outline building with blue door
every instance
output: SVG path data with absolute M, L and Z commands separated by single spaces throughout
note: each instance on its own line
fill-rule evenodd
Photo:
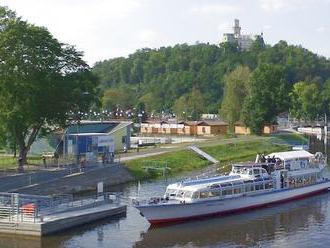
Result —
M 70 125 L 66 130 L 64 135 L 63 150 L 64 154 L 74 155 L 95 156 L 106 152 L 115 153 L 125 150 L 130 148 L 130 144 L 131 128 L 132 122 L 106 121 L 83 121 Z

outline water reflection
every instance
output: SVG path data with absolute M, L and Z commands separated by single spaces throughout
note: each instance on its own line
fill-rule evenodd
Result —
M 207 220 L 195 221 L 177 225 L 158 228 L 150 228 L 148 231 L 141 234 L 142 240 L 135 244 L 135 248 L 146 247 L 204 247 L 257 246 L 272 242 L 287 235 L 293 236 L 296 232 L 307 231 L 311 226 L 318 225 L 323 225 L 327 215 L 327 208 L 330 197 L 329 193 L 299 201 L 293 203 L 288 203 L 254 211 L 247 212 L 242 214 Z

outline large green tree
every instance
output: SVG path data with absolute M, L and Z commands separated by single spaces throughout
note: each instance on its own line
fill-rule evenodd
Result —
M 245 100 L 243 111 L 243 120 L 246 125 L 251 128 L 251 131 L 260 135 L 263 125 L 275 122 L 277 114 L 287 109 L 289 101 L 288 94 L 287 84 L 283 67 L 271 64 L 260 64 L 252 74 L 251 79 L 251 89 L 250 94 Z
M 330 78 L 324 83 L 323 88 L 322 90 L 321 88 L 321 94 L 320 92 L 321 98 L 322 104 L 323 104 L 321 112 L 327 114 L 329 117 L 330 115 Z
M 248 67 L 239 66 L 233 71 L 226 75 L 224 80 L 225 82 L 223 99 L 220 112 L 224 119 L 228 122 L 231 127 L 233 127 L 234 123 L 242 120 L 242 112 L 243 106 L 245 99 L 250 93 L 250 77 L 251 73 Z
M 311 120 L 315 119 L 320 112 L 322 108 L 322 102 L 319 87 L 316 83 L 298 82 L 293 86 L 293 90 L 290 94 L 291 102 L 290 112 L 292 116 L 298 119 Z M 324 96 L 325 98 L 325 93 Z
M 4 130 L 15 140 L 19 150 L 20 161 L 19 165 L 21 169 L 26 162 L 26 156 L 37 135 L 58 127 L 66 125 L 70 112 L 87 110 L 90 103 L 96 99 L 96 92 L 97 79 L 90 71 L 88 66 L 82 59 L 82 53 L 76 51 L 74 47 L 61 43 L 53 37 L 46 28 L 36 26 L 22 20 L 11 11 L 4 7 L 0 7 L 0 123 Z
M 173 108 L 176 115 L 179 118 L 187 119 L 192 120 L 199 120 L 200 117 L 203 112 L 206 108 L 205 104 L 205 100 L 203 96 L 199 90 L 195 87 L 193 87 L 193 89 L 189 93 L 182 96 L 180 98 L 176 100 Z
M 132 89 L 126 85 L 121 84 L 117 87 L 110 88 L 104 91 L 104 93 L 102 99 L 102 104 L 103 108 L 113 111 L 114 111 L 118 108 L 124 110 L 131 108 L 135 105 L 136 96 L 136 92 Z

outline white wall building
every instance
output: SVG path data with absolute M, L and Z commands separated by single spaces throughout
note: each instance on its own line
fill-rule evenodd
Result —
M 246 51 L 244 50 L 249 50 L 251 46 L 258 36 L 262 38 L 262 34 L 260 35 L 242 35 L 241 32 L 241 28 L 239 25 L 239 20 L 237 19 L 234 20 L 233 33 L 224 33 L 223 36 L 222 42 L 227 43 L 225 42 L 232 43 L 237 43 L 238 48 L 241 50 Z

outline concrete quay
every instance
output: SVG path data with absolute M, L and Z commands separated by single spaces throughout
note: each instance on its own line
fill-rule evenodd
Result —
M 67 173 L 67 169 L 64 173 L 63 170 L 48 172 L 35 172 L 35 176 L 42 174 L 42 180 L 33 180 L 31 185 L 28 184 L 29 180 L 29 175 L 11 176 L 0 178 L 0 190 L 25 194 L 42 195 L 48 195 L 72 193 L 76 193 L 82 191 L 95 190 L 98 182 L 104 182 L 105 186 L 110 186 L 129 182 L 135 180 L 126 167 L 120 164 L 109 165 L 103 166 L 101 163 L 96 166 L 86 166 L 85 170 L 81 171 L 74 171 L 74 173 Z
M 63 231 L 67 229 L 96 221 L 102 219 L 112 217 L 122 216 L 126 216 L 126 205 L 106 204 L 90 208 L 76 210 L 65 212 L 51 214 L 28 221 L 22 222 L 14 220 L 10 222 L 4 220 L 0 220 L 0 233 L 11 234 L 27 235 L 38 236 L 42 236 L 54 233 Z

